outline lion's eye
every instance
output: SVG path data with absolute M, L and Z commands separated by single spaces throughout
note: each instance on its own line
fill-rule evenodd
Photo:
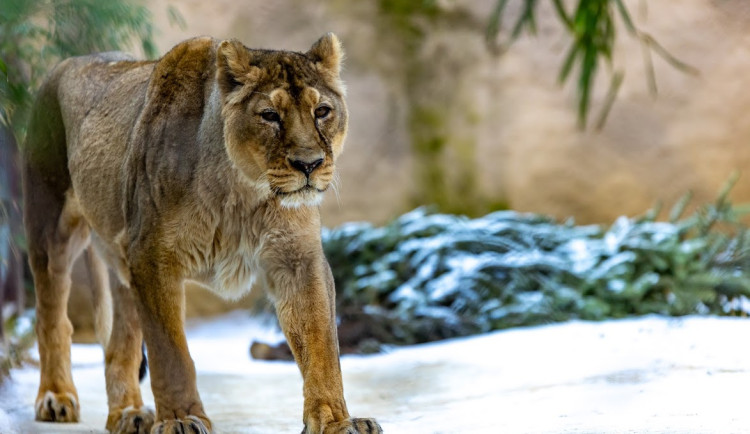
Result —
M 327 117 L 330 113 L 331 112 L 331 108 L 327 106 L 319 106 L 319 107 L 315 109 L 314 114 L 317 119 L 321 119 Z
M 260 113 L 260 115 L 262 119 L 268 122 L 275 123 L 279 123 L 281 120 L 280 116 L 276 111 L 270 110 L 266 110 Z

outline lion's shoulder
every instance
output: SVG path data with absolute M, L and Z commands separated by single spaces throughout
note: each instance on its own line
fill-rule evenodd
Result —
M 156 62 L 150 81 L 147 97 L 149 102 L 164 106 L 176 104 L 180 106 L 192 106 L 199 104 L 202 108 L 206 83 L 214 80 L 216 48 L 219 41 L 210 37 L 198 37 L 184 41 L 174 47 Z

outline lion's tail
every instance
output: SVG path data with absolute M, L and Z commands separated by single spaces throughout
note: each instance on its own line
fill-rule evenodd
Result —
M 143 381 L 147 373 L 148 369 L 148 365 L 146 353 L 146 350 L 145 341 L 142 345 L 142 356 L 141 363 L 139 369 L 139 381 Z

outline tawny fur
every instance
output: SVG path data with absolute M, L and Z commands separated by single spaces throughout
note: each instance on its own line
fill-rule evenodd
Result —
M 138 62 L 116 52 L 69 59 L 55 68 L 39 92 L 23 153 L 25 215 L 30 261 L 36 286 L 41 379 L 37 404 L 38 420 L 76 421 L 79 415 L 76 391 L 70 373 L 70 326 L 65 309 L 73 260 L 85 249 L 99 292 L 98 330 L 106 352 L 106 377 L 109 411 L 107 429 L 114 432 L 211 432 L 196 386 L 195 371 L 183 330 L 183 281 L 190 279 L 207 286 L 228 298 L 237 298 L 259 282 L 275 302 L 279 319 L 304 378 L 303 422 L 307 433 L 382 432 L 374 419 L 351 419 L 344 401 L 335 324 L 333 278 L 321 248 L 319 202 L 334 178 L 335 162 L 343 148 L 348 118 L 339 71 L 343 54 L 336 36 L 327 34 L 305 53 L 248 49 L 237 41 L 219 41 L 205 37 L 184 41 L 156 62 Z M 156 414 L 143 407 L 137 379 L 142 338 L 148 349 Z M 100 292 L 107 286 L 104 262 L 117 277 L 110 296 Z

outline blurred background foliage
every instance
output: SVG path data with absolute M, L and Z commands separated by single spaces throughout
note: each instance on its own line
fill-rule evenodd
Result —
M 152 58 L 157 55 L 153 37 L 153 29 L 150 10 L 143 4 L 125 0 L 100 1 L 96 0 L 2 0 L 0 11 L 0 110 L 0 121 L 12 128 L 18 141 L 22 141 L 27 113 L 35 92 L 45 75 L 60 60 L 73 56 L 132 47 L 137 43 L 146 56 Z
M 23 142 L 27 118 L 36 90 L 45 76 L 56 63 L 67 57 L 103 51 L 139 47 L 147 57 L 155 57 L 157 53 L 153 38 L 154 31 L 149 10 L 144 4 L 125 0 L 0 0 L 0 331 L 6 344 L 0 354 L 0 373 L 23 360 L 24 350 L 34 342 L 28 337 L 34 331 L 25 321 L 18 321 L 18 315 L 22 313 L 25 305 L 24 276 L 27 284 L 31 289 L 28 273 L 24 273 L 24 243 L 21 224 L 21 196 L 18 154 L 18 144 Z M 1 315 L 5 309 L 13 313 L 5 321 Z
M 641 43 L 650 92 L 655 95 L 657 91 L 656 78 L 652 61 L 652 54 L 658 55 L 674 67 L 687 73 L 697 74 L 697 70 L 673 56 L 649 34 L 640 30 L 635 26 L 628 8 L 622 0 L 578 0 L 576 5 L 570 10 L 566 5 L 571 3 L 560 0 L 550 0 L 561 23 L 572 40 L 559 72 L 559 80 L 561 84 L 569 79 L 574 68 L 578 72 L 577 91 L 579 125 L 583 128 L 587 125 L 591 103 L 591 95 L 595 80 L 602 65 L 608 67 L 611 76 L 608 95 L 599 114 L 596 124 L 597 129 L 601 129 L 606 121 L 607 117 L 624 78 L 624 71 L 612 71 L 612 60 L 618 29 L 623 28 L 629 35 L 638 39 Z M 512 27 L 504 42 L 498 42 L 498 38 L 503 29 L 503 21 L 509 0 L 498 0 L 487 25 L 486 39 L 491 51 L 502 52 L 526 30 L 532 34 L 536 34 L 537 9 L 540 0 L 524 0 L 521 14 L 516 17 Z

